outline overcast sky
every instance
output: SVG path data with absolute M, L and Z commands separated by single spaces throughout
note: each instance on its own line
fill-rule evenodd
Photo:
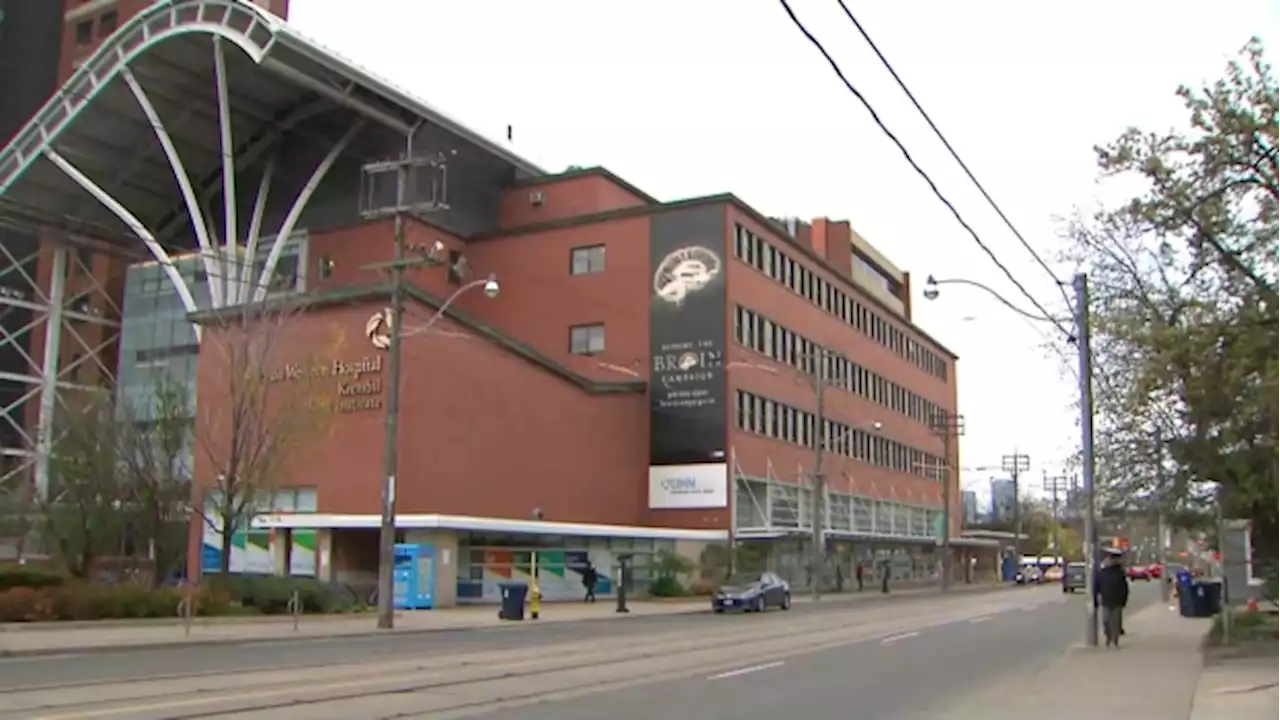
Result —
M 554 172 L 568 165 L 602 165 L 663 200 L 731 191 L 766 214 L 845 219 L 897 265 L 913 274 L 916 322 L 959 354 L 959 400 L 968 426 L 961 452 L 965 485 L 987 496 L 988 467 L 1017 450 L 1030 455 L 1035 486 L 1044 470 L 1054 474 L 1079 446 L 1073 379 L 1063 374 L 1061 359 L 1043 349 L 1053 332 L 1020 319 L 977 290 L 949 286 L 936 302 L 918 296 L 927 274 L 986 282 L 1020 306 L 1029 306 L 876 127 L 775 0 L 467 0 L 359 0 L 302 0 L 292 0 L 292 22 L 303 32 L 497 140 L 513 124 L 516 151 Z M 846 0 L 851 10 L 1020 232 L 1048 259 L 1056 255 L 1059 217 L 1099 201 L 1092 145 L 1109 140 L 1131 124 L 1157 130 L 1185 122 L 1173 89 L 1215 77 L 1252 34 L 1273 46 L 1280 17 L 1275 0 L 1222 0 L 1209 4 L 1180 0 L 1085 0 L 1064 4 L 990 0 Z M 1062 295 L 961 173 L 833 0 L 793 0 L 791 6 L 988 245 L 1036 297 L 1051 310 L 1064 310 Z

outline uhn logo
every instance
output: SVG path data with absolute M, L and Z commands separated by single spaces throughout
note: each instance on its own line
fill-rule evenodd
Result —
M 665 490 L 672 493 L 689 492 L 698 490 L 698 484 L 696 478 L 690 477 L 677 477 L 675 478 L 667 478 L 662 481 L 662 485 Z

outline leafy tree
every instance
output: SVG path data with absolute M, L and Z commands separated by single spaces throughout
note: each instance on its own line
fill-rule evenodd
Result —
M 119 453 L 126 479 L 129 528 L 135 545 L 145 548 L 152 561 L 152 584 L 159 587 L 184 561 L 188 539 L 188 512 L 192 489 L 192 430 L 193 410 L 186 387 L 165 372 L 153 377 L 145 407 L 131 407 L 123 403 L 117 414 L 122 427 L 119 433 Z
M 0 486 L 0 545 L 8 545 L 11 549 L 13 558 L 19 560 L 23 558 L 32 534 L 37 528 L 36 518 L 38 514 L 38 507 L 34 500 L 34 488 L 30 482 L 19 479 Z
M 122 510 L 126 493 L 122 475 L 118 440 L 120 429 L 108 393 L 91 393 L 70 395 L 68 406 L 62 407 L 54 425 L 57 436 L 50 453 L 50 477 L 49 498 L 40 499 L 39 529 L 45 545 L 53 557 L 74 577 L 87 578 L 100 558 L 118 555 L 123 531 Z
M 1104 505 L 1160 507 L 1169 517 L 1189 523 L 1203 517 L 1210 498 L 1205 483 L 1222 483 L 1227 515 L 1253 519 L 1256 549 L 1265 556 L 1276 557 L 1278 384 L 1277 283 L 1277 84 L 1260 42 L 1254 38 L 1218 81 L 1201 88 L 1183 87 L 1176 91 L 1188 110 L 1188 128 L 1166 132 L 1125 131 L 1117 140 L 1096 149 L 1102 175 L 1139 189 L 1129 201 L 1071 222 L 1072 254 L 1091 278 L 1098 482 Z

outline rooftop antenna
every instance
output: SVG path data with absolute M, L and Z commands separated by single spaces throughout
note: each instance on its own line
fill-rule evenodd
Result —
M 513 127 L 510 123 L 506 127 L 506 136 L 509 143 L 513 142 Z

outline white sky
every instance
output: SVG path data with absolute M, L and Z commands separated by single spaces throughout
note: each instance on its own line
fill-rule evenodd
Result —
M 1073 381 L 1043 348 L 1050 329 L 1037 330 L 977 290 L 951 286 L 932 304 L 918 297 L 927 274 L 984 281 L 1021 306 L 1028 306 L 880 131 L 774 0 L 467 0 L 292 0 L 291 20 L 301 31 L 495 139 L 513 124 L 517 151 L 553 172 L 570 165 L 603 165 L 662 200 L 732 191 L 766 214 L 849 219 L 856 230 L 914 278 L 916 322 L 959 354 L 959 407 L 968 422 L 960 456 L 966 469 L 992 466 L 1016 449 L 1031 456 L 1028 486 L 1039 486 L 1042 469 L 1054 474 L 1079 446 Z M 1276 0 L 1125 0 L 1083 0 L 1063 5 L 1006 0 L 848 1 L 848 5 L 975 174 L 1028 241 L 1050 260 L 1057 246 L 1055 218 L 1096 201 L 1093 144 L 1110 140 L 1130 124 L 1156 130 L 1185 122 L 1174 88 L 1215 78 L 1251 35 L 1260 35 L 1273 50 L 1280 16 Z M 1063 310 L 1061 294 L 972 187 L 832 0 L 792 0 L 792 6 L 979 235 L 1047 308 Z M 967 470 L 961 482 L 987 500 L 989 470 Z

